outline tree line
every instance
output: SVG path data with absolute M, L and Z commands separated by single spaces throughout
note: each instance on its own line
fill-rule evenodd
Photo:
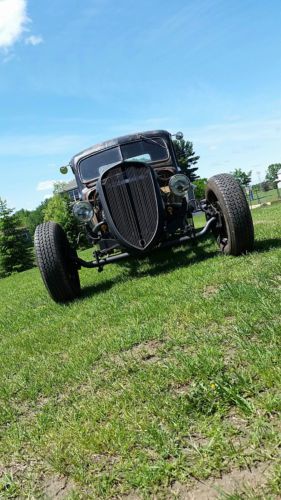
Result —
M 277 177 L 278 173 L 281 169 L 281 163 L 276 163 L 274 164 L 270 164 L 267 168 L 265 179 L 252 187 L 254 188 L 258 188 L 260 187 L 262 191 L 267 191 L 271 189 L 275 189 L 277 186 Z M 241 185 L 245 187 L 249 186 L 251 184 L 252 176 L 252 171 L 246 172 L 241 169 L 235 169 L 232 174 Z

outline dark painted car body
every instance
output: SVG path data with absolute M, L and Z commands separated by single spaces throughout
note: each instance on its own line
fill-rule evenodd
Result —
M 77 154 L 71 160 L 70 165 L 76 178 L 80 194 L 82 200 L 90 202 L 93 207 L 93 217 L 86 225 L 88 236 L 92 243 L 98 243 L 100 247 L 97 257 L 118 250 L 132 254 L 143 254 L 156 247 L 178 240 L 183 237 L 194 238 L 195 236 L 192 214 L 196 207 L 193 187 L 191 183 L 184 196 L 175 196 L 169 186 L 169 180 L 181 171 L 177 161 L 171 134 L 164 130 L 154 130 L 123 136 L 100 143 Z M 132 155 L 139 153 L 138 158 Z

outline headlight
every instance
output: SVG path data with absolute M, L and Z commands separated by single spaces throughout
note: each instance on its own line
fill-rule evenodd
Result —
M 186 175 L 182 174 L 177 174 L 173 176 L 172 176 L 169 181 L 169 185 L 170 189 L 174 195 L 181 197 L 184 197 L 187 193 L 189 189 L 190 185 L 190 181 L 188 177 Z
M 93 215 L 93 208 L 92 206 L 89 202 L 85 201 L 79 201 L 74 204 L 73 209 L 73 213 L 76 218 L 80 221 L 85 223 L 90 221 L 92 219 Z

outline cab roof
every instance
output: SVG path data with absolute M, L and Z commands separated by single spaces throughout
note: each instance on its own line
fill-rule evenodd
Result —
M 171 135 L 168 131 L 162 130 L 155 130 L 153 131 L 148 131 L 140 132 L 128 135 L 122 136 L 99 143 L 88 148 L 78 153 L 71 159 L 70 164 L 72 168 L 76 169 L 76 167 L 81 158 L 89 156 L 97 152 L 111 148 L 117 146 L 140 140 L 142 136 L 153 138 L 154 137 L 163 137 L 170 140 Z

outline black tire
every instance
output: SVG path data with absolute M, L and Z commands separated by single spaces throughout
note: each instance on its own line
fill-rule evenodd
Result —
M 34 239 L 35 249 L 35 253 L 38 267 L 45 285 L 50 295 L 55 302 L 66 302 L 75 299 L 80 293 L 80 281 L 77 267 L 75 263 L 75 251 L 71 248 L 65 233 L 59 224 L 52 222 L 47 222 L 40 225 L 36 228 Z
M 254 246 L 254 231 L 252 217 L 246 197 L 240 185 L 232 175 L 228 174 L 220 174 L 212 177 L 208 180 L 206 188 L 206 200 L 220 213 L 222 225 L 220 228 L 215 227 L 213 231 L 217 239 L 218 245 L 223 253 L 236 256 L 252 251 Z

